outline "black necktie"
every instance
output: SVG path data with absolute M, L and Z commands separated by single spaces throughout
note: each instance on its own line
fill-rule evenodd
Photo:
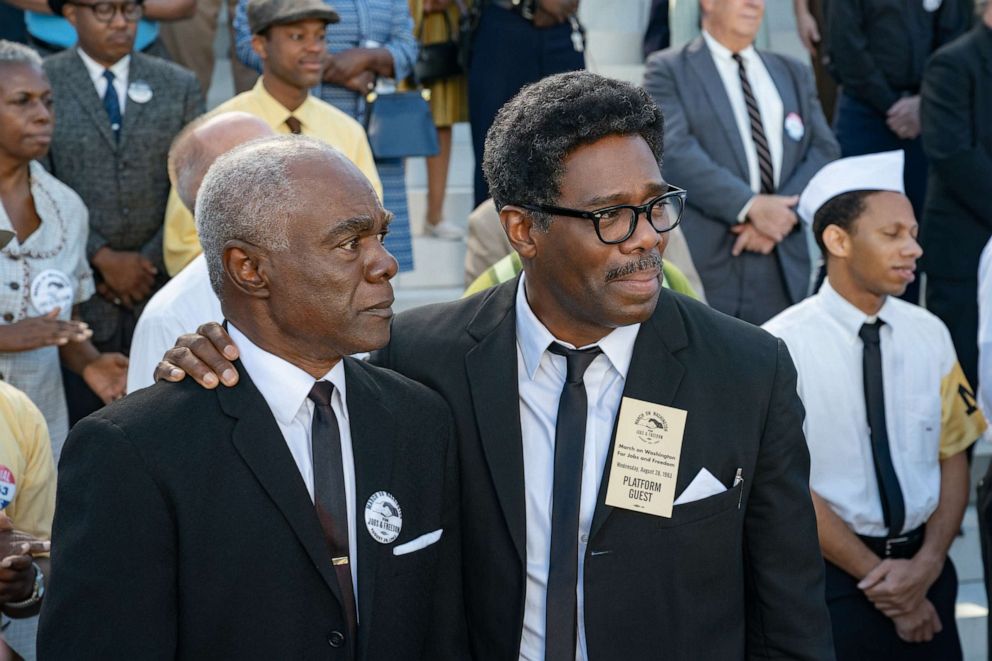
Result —
M 292 134 L 302 134 L 302 124 L 300 120 L 294 116 L 290 115 L 285 121 L 290 130 Z
M 740 54 L 734 52 L 732 56 L 738 65 L 738 73 L 749 118 L 751 135 L 757 154 L 760 177 L 761 194 L 771 194 L 775 191 L 772 160 L 758 105 L 747 76 L 743 59 Z
M 559 403 L 555 436 L 551 544 L 546 605 L 546 646 L 545 661 L 574 661 L 576 652 L 577 619 L 578 535 L 581 486 L 587 411 L 587 397 L 583 379 L 584 372 L 601 351 L 598 347 L 574 351 L 554 342 L 547 350 L 566 357 L 567 373 Z
M 863 341 L 863 376 L 866 408 L 871 440 L 873 458 L 885 524 L 888 528 L 890 537 L 898 536 L 902 531 L 905 519 L 905 506 L 901 489 L 893 464 L 887 433 L 879 329 L 883 322 L 877 321 L 875 323 L 862 325 L 859 335 Z
M 349 628 L 348 647 L 353 653 L 357 630 L 356 610 L 349 555 L 348 516 L 340 433 L 336 416 L 331 406 L 334 385 L 327 381 L 317 381 L 308 396 L 315 404 L 311 433 L 311 442 L 314 477 L 314 500 L 317 513 L 328 547 L 342 596 L 346 622 Z
M 116 139 L 119 139 L 122 122 L 122 115 L 118 96 L 114 86 L 115 74 L 107 68 L 103 73 L 103 77 L 107 80 L 107 87 L 103 99 L 103 104 L 108 115 L 112 130 Z

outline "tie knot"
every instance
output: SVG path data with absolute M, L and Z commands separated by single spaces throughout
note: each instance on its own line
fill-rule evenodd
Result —
M 291 133 L 296 134 L 301 134 L 302 130 L 302 123 L 299 119 L 291 115 L 284 121 L 290 129 Z
M 102 75 L 108 82 L 112 84 L 114 82 L 116 75 L 109 69 L 105 69 Z
M 315 383 L 308 394 L 308 398 L 313 401 L 316 405 L 327 406 L 331 406 L 331 399 L 334 389 L 333 384 L 328 381 L 322 380 Z
M 876 345 L 880 343 L 880 329 L 884 322 L 877 320 L 873 323 L 866 323 L 862 325 L 859 331 L 859 335 L 865 344 L 871 343 Z
M 590 347 L 585 349 L 571 349 L 556 342 L 549 344 L 548 350 L 552 353 L 566 357 L 567 370 L 566 381 L 573 384 L 582 382 L 584 374 L 587 369 L 596 357 L 602 353 L 602 350 L 597 346 Z
M 743 58 L 740 53 L 732 53 L 732 59 L 737 63 L 739 67 L 743 68 L 744 66 L 744 62 Z

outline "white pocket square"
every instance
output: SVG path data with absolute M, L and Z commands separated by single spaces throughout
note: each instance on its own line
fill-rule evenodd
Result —
M 727 491 L 727 488 L 706 469 L 703 467 L 678 498 L 674 501 L 674 505 L 678 505 L 690 503 L 696 501 Z
M 393 548 L 393 555 L 398 556 L 407 554 L 418 551 L 439 541 L 443 533 L 443 529 L 439 529 L 423 535 L 403 544 Z

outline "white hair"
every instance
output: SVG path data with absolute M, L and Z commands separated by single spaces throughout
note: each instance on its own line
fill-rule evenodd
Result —
M 267 250 L 284 250 L 288 248 L 287 224 L 290 219 L 304 210 L 298 191 L 291 181 L 290 168 L 293 163 L 335 153 L 334 149 L 323 143 L 308 137 L 293 135 L 283 135 L 255 140 L 235 148 L 218 157 L 206 174 L 197 196 L 194 216 L 206 260 L 212 288 L 221 299 L 224 271 L 222 262 L 225 245 L 232 240 L 239 240 Z
M 0 39 L 0 64 L 26 64 L 38 67 L 42 67 L 42 59 L 36 51 L 22 44 L 6 40 Z

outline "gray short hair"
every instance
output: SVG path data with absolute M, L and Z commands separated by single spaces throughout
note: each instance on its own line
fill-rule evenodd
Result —
M 22 44 L 6 40 L 0 39 L 0 64 L 26 64 L 38 67 L 42 67 L 42 59 L 36 51 Z
M 290 218 L 304 210 L 298 191 L 289 178 L 292 163 L 336 153 L 333 148 L 314 139 L 295 135 L 283 135 L 256 140 L 237 147 L 217 158 L 205 177 L 197 195 L 194 216 L 206 260 L 212 288 L 221 299 L 224 274 L 222 261 L 225 245 L 232 240 L 241 240 L 264 249 L 281 250 L 288 248 L 286 227 Z

